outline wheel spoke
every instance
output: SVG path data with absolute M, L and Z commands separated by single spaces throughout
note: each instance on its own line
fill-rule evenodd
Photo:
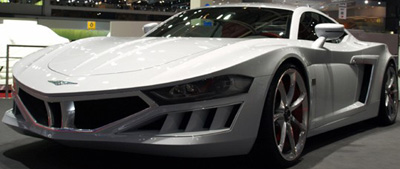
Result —
M 386 95 L 385 102 L 385 107 L 388 107 L 389 105 L 389 99 L 390 101 L 389 96 L 390 95 Z
M 281 135 L 280 142 L 278 146 L 278 147 L 281 153 L 283 150 L 283 149 L 286 137 L 287 131 L 287 124 L 288 123 L 284 122 L 282 127 L 281 130 Z
M 306 131 L 306 129 L 305 125 L 301 123 L 293 116 L 292 115 L 291 121 L 300 128 L 301 131 Z
M 286 106 L 288 102 L 287 101 L 287 95 L 283 82 L 280 81 L 279 85 L 278 86 L 278 90 L 280 94 L 281 98 L 281 102 L 282 101 L 284 106 Z
M 274 117 L 273 121 L 276 122 L 277 120 L 284 119 L 284 115 L 283 110 L 277 110 L 275 115 L 274 113 Z
M 394 103 L 393 103 L 391 107 L 392 107 L 391 117 L 394 117 L 396 115 L 397 109 L 396 105 L 398 104 Z
M 388 79 L 387 86 L 387 88 L 390 92 L 390 90 L 393 86 L 394 82 L 394 77 L 388 77 L 391 79 Z
M 386 74 L 387 79 L 386 84 L 387 87 L 390 86 L 390 85 L 391 81 L 390 83 L 391 79 L 391 75 L 390 71 L 387 71 Z
M 286 101 L 287 104 L 286 106 L 287 106 L 291 105 L 289 104 L 292 103 L 294 94 L 295 93 L 296 81 L 296 72 L 293 72 L 289 74 L 290 78 L 290 82 L 289 91 L 288 91 L 286 99 L 287 99 L 287 103 Z
M 297 109 L 303 102 L 306 96 L 305 92 L 304 94 L 303 92 L 297 99 L 297 100 L 293 102 L 290 108 L 290 111 L 293 111 Z
M 392 111 L 390 112 L 388 113 L 391 114 L 392 114 L 395 107 L 395 103 L 392 97 L 389 95 L 388 98 L 388 106 L 387 107 Z
M 287 126 L 288 137 L 291 149 L 291 152 L 294 153 L 295 156 L 297 153 L 295 140 L 294 136 L 293 129 L 290 123 L 288 123 Z
M 391 95 L 388 95 L 388 106 L 393 106 L 394 102 L 394 101 Z
M 285 104 L 283 100 L 283 98 L 280 102 L 279 109 L 280 109 L 284 110 L 285 108 Z

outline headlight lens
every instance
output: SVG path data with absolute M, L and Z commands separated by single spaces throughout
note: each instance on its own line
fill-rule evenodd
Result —
M 184 103 L 189 102 L 205 100 L 231 96 L 244 93 L 247 93 L 252 83 L 253 78 L 243 76 L 235 75 L 229 75 L 227 76 L 222 76 L 211 78 L 206 79 L 189 83 L 153 90 L 148 91 L 144 91 L 147 95 L 153 99 L 159 104 L 163 105 L 168 104 Z

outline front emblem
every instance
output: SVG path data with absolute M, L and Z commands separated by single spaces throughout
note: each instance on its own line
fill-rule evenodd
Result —
M 53 84 L 57 86 L 66 85 L 74 85 L 78 84 L 78 83 L 66 81 L 59 80 L 53 81 L 54 80 L 49 80 L 48 82 Z

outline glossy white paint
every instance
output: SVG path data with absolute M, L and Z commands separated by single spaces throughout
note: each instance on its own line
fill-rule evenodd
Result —
M 151 22 L 153 23 L 149 23 L 145 25 L 144 25 L 142 29 L 144 33 L 148 33 L 149 32 L 154 28 L 159 25 L 157 24 L 159 23 Z
M 312 44 L 312 48 L 318 49 L 316 48 L 322 48 L 326 41 L 327 40 L 336 40 L 340 38 L 344 33 L 344 26 L 339 24 L 327 23 L 323 23 L 315 26 L 315 32 L 316 34 L 319 38 Z
M 306 71 L 310 102 L 309 127 L 308 136 L 312 136 L 329 130 L 377 116 L 382 82 L 378 80 L 371 81 L 366 101 L 362 103 L 357 99 L 360 92 L 364 63 L 373 64 L 372 79 L 383 79 L 383 74 L 389 60 L 393 58 L 384 44 L 357 41 L 350 33 L 339 43 L 326 43 L 320 48 L 313 48 L 313 41 L 297 40 L 300 16 L 305 12 L 315 12 L 325 16 L 320 12 L 310 8 L 263 4 L 226 5 L 226 7 L 245 7 L 280 8 L 294 11 L 290 39 L 271 39 L 265 38 L 255 39 L 199 38 L 93 38 L 81 40 L 67 44 L 50 47 L 26 57 L 14 67 L 14 74 L 19 88 L 36 97 L 47 102 L 58 102 L 67 103 L 73 101 L 134 96 L 141 97 L 150 107 L 138 113 L 92 131 L 84 131 L 67 128 L 57 129 L 44 127 L 34 123 L 19 97 L 14 99 L 27 122 L 19 121 L 10 116 L 4 117 L 3 122 L 17 129 L 28 131 L 40 136 L 50 138 L 66 144 L 162 155 L 194 157 L 208 157 L 244 154 L 250 151 L 257 136 L 261 114 L 271 79 L 280 65 L 289 59 L 298 60 Z M 230 97 L 175 105 L 159 105 L 141 91 L 195 81 L 222 75 L 242 75 L 255 78 L 248 93 Z M 159 115 L 191 111 L 200 112 L 206 109 L 223 107 L 236 104 L 242 104 L 230 129 L 170 134 L 127 132 L 134 127 Z M 77 84 L 57 86 L 47 81 L 58 80 L 72 82 Z
M 328 40 L 337 39 L 341 37 L 344 33 L 344 26 L 340 24 L 324 23 L 323 24 L 319 24 L 315 26 L 315 33 L 316 33 L 318 37 L 324 37 L 328 39 Z

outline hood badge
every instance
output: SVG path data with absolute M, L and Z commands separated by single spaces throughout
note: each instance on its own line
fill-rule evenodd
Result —
M 52 81 L 54 80 L 48 80 L 48 82 L 53 84 L 57 86 L 66 85 L 77 85 L 78 83 L 66 81 L 58 80 Z

